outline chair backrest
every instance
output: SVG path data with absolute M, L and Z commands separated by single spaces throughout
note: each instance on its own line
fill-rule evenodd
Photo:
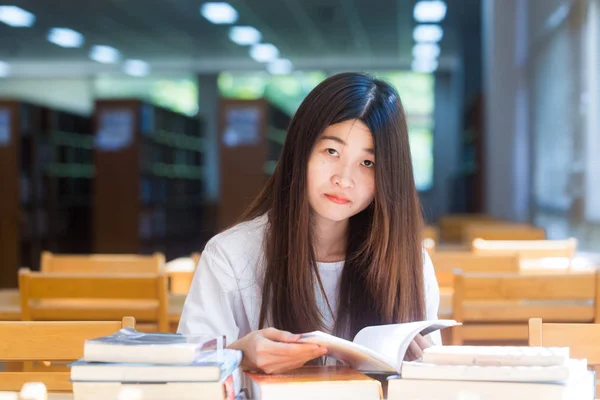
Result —
M 202 252 L 194 252 L 190 254 L 190 258 L 193 260 L 195 266 L 197 266 L 200 260 Z
M 23 267 L 19 272 L 19 280 L 21 303 L 21 318 L 25 321 L 69 321 L 118 320 L 125 316 L 133 315 L 138 323 L 153 323 L 158 331 L 169 331 L 168 310 L 167 274 L 163 272 L 156 274 L 131 274 L 83 273 L 79 274 L 32 272 Z
M 9 362 L 20 361 L 70 361 L 83 358 L 84 340 L 111 334 L 126 326 L 135 327 L 135 320 L 131 317 L 125 317 L 120 321 L 61 322 L 28 322 L 22 321 L 0 322 L 0 360 Z M 59 391 L 68 391 L 72 390 L 69 371 L 61 371 L 36 372 L 22 371 L 0 372 L 0 390 L 18 391 L 26 382 L 41 382 L 45 384 L 48 390 Z
M 541 275 L 463 273 L 456 270 L 453 297 L 455 319 L 462 322 L 526 322 L 533 317 L 539 317 L 556 322 L 592 322 L 600 320 L 600 311 L 597 289 L 600 274 L 581 273 Z
M 62 273 L 159 273 L 165 264 L 165 256 L 161 253 L 156 253 L 149 255 L 92 254 L 86 255 L 59 254 L 44 251 L 41 256 L 41 266 L 40 270 L 43 272 Z
M 531 318 L 529 321 L 529 346 L 569 347 L 571 358 L 586 358 L 589 364 L 600 364 L 600 324 L 588 323 L 590 324 L 574 323 L 544 323 L 541 318 Z
M 182 257 L 173 260 L 166 263 L 165 268 L 169 278 L 169 285 L 170 293 L 175 294 L 187 294 L 191 285 L 196 267 L 198 263 L 197 261 L 190 257 Z
M 430 255 L 436 251 L 436 243 L 433 239 L 429 238 L 425 238 L 422 242 L 423 243 L 423 247 Z
M 533 318 L 529 320 L 529 346 L 535 346 L 558 347 L 570 347 L 570 357 L 575 358 L 583 358 L 587 359 L 589 365 L 595 367 L 596 373 L 600 372 L 600 324 L 560 323 L 544 323 L 541 318 Z M 600 385 L 597 380 L 597 394 L 600 389 Z
M 440 240 L 446 242 L 461 242 L 463 235 L 463 231 L 465 227 L 472 223 L 482 222 L 489 223 L 495 223 L 500 221 L 490 216 L 485 214 L 446 214 L 440 218 L 437 224 L 439 228 Z
M 439 231 L 437 227 L 430 225 L 426 225 L 424 228 L 423 235 L 423 239 L 431 239 L 435 242 L 439 242 Z
M 472 243 L 474 239 L 495 240 L 545 240 L 546 236 L 545 229 L 528 224 L 508 223 L 472 223 L 465 227 L 463 231 L 463 242 L 467 244 Z
M 560 257 L 573 258 L 577 250 L 577 239 L 572 238 L 561 240 L 493 240 L 475 239 L 472 243 L 472 251 L 477 254 L 493 254 L 497 255 L 504 254 L 516 254 L 522 259 L 544 258 L 551 257 Z
M 438 282 L 439 287 L 452 287 L 454 282 L 454 270 L 459 269 L 467 273 L 517 273 L 519 270 L 519 258 L 515 255 L 484 255 L 463 251 L 440 251 L 430 254 Z

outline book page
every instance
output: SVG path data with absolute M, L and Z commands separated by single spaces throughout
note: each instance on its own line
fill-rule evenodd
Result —
M 354 343 L 365 347 L 378 354 L 386 355 L 392 359 L 395 370 L 399 373 L 401 365 L 408 347 L 415 336 L 419 333 L 426 335 L 434 331 L 447 327 L 453 326 L 459 324 L 455 321 L 451 320 L 438 320 L 436 321 L 420 321 L 409 323 L 384 325 L 367 327 L 358 332 L 354 339 Z
M 525 346 L 466 346 L 447 346 L 425 349 L 423 356 L 423 362 L 434 364 L 446 364 L 498 366 L 542 366 L 563 365 L 569 360 L 570 354 L 568 347 L 547 347 Z
M 308 343 L 317 344 L 328 349 L 327 356 L 344 362 L 353 368 L 365 372 L 396 372 L 395 363 L 395 357 L 386 357 L 385 353 L 379 354 L 366 347 L 360 345 L 334 336 L 320 331 L 306 333 L 301 335 L 300 343 Z
M 318 331 L 302 334 L 299 342 L 317 344 L 328 349 L 328 356 L 335 358 L 346 363 L 353 368 L 366 372 L 386 372 L 399 373 L 404 355 L 412 339 L 420 332 L 425 335 L 439 329 L 459 324 L 452 320 L 440 320 L 436 321 L 420 321 L 411 323 L 384 325 L 365 328 L 358 333 L 352 342 Z

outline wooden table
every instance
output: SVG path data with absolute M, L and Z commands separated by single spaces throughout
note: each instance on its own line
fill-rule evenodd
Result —
M 73 393 L 54 393 L 50 392 L 52 393 L 48 393 L 47 400 L 73 400 Z M 0 400 L 19 400 L 19 392 L 14 392 L 0 391 Z

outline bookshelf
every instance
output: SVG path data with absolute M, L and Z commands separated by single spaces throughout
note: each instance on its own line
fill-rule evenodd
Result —
M 20 241 L 21 219 L 19 187 L 19 182 L 21 174 L 20 159 L 19 153 L 21 148 L 19 123 L 20 119 L 20 106 L 18 102 L 12 101 L 0 101 L 0 186 L 2 190 L 0 197 L 0 287 L 17 287 L 17 271 L 21 263 Z
M 95 111 L 95 135 L 94 139 L 96 175 L 94 195 L 94 251 L 101 253 L 135 253 L 150 254 L 158 251 L 165 253 L 167 259 L 189 254 L 201 248 L 204 238 L 212 233 L 210 225 L 205 214 L 204 185 L 204 143 L 199 119 L 176 113 L 136 99 L 120 99 L 116 100 L 97 100 Z
M 17 285 L 17 269 L 22 266 L 38 269 L 42 249 L 57 252 L 80 253 L 90 251 L 90 193 L 93 174 L 90 118 L 16 100 L 0 100 L 0 185 L 3 189 L 0 198 L 0 260 L 2 272 L 2 286 L 13 287 Z
M 463 123 L 463 130 L 460 142 L 460 163 L 458 173 L 454 180 L 453 201 L 452 212 L 462 212 L 479 213 L 483 211 L 484 195 L 484 167 L 483 158 L 484 120 L 483 96 L 478 94 L 468 106 L 464 112 Z
M 93 140 L 90 117 L 77 115 L 61 111 L 48 111 L 46 121 L 48 136 L 46 144 L 47 156 L 44 169 L 44 176 L 46 196 L 46 205 L 49 223 L 47 233 L 47 238 L 44 243 L 43 250 L 49 250 L 56 253 L 85 254 L 91 252 L 91 215 L 92 185 L 95 174 L 93 162 Z
M 235 223 L 239 217 L 260 192 L 269 177 L 273 172 L 282 149 L 287 129 L 291 119 L 289 115 L 265 99 L 248 100 L 232 99 L 222 99 L 219 108 L 219 123 L 220 183 L 220 198 L 218 223 L 219 229 L 223 229 Z

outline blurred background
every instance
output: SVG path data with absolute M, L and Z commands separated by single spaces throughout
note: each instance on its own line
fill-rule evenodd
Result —
M 595 187 L 600 178 L 600 100 L 600 0 L 233 0 L 224 4 L 195 0 L 98 0 L 91 2 L 68 0 L 0 0 L 0 267 L 2 286 L 16 286 L 16 270 L 21 266 L 39 269 L 41 252 L 82 253 L 165 254 L 167 261 L 199 251 L 213 234 L 233 223 L 273 172 L 290 118 L 308 92 L 329 75 L 344 71 L 366 71 L 391 82 L 399 92 L 407 113 L 416 182 L 428 224 L 433 226 L 447 215 L 481 216 L 542 228 L 547 239 L 577 238 L 581 250 L 594 251 L 600 248 L 600 191 Z

